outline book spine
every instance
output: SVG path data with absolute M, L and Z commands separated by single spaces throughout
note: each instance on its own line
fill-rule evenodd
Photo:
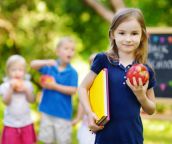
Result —
M 104 122 L 107 118 L 107 116 L 103 116 L 101 119 L 96 122 L 96 124 L 100 126 L 104 126 Z
M 107 119 L 109 122 L 110 118 L 110 113 L 109 104 L 110 106 L 109 101 L 109 90 L 108 77 L 108 71 L 109 70 L 105 69 L 106 73 L 106 83 L 107 97 L 107 107 L 108 111 L 107 109 L 108 116 Z

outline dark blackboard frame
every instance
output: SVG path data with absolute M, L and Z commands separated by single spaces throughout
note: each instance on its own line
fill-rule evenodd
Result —
M 147 33 L 150 34 L 172 34 L 172 27 L 147 27 Z

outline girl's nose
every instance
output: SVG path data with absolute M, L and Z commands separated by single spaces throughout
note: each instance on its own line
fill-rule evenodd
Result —
M 130 35 L 127 35 L 126 37 L 126 41 L 128 41 L 128 42 L 132 41 L 132 39 Z

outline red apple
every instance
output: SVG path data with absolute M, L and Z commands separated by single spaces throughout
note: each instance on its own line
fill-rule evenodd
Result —
M 23 80 L 16 79 L 14 85 L 14 89 L 15 91 L 19 91 L 23 85 Z
M 40 79 L 41 84 L 44 85 L 46 83 L 50 83 L 54 82 L 54 78 L 52 76 L 48 75 L 42 75 Z
M 134 64 L 128 71 L 126 75 L 127 79 L 128 77 L 130 81 L 133 86 L 133 77 L 137 78 L 136 79 L 137 84 L 139 84 L 139 78 L 141 78 L 143 85 L 148 81 L 149 77 L 149 73 L 147 69 L 147 67 L 142 64 Z

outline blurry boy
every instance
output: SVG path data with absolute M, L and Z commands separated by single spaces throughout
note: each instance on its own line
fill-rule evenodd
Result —
M 31 62 L 31 66 L 32 68 L 37 70 L 43 75 L 48 75 L 52 77 L 53 77 L 54 81 L 50 82 L 46 82 L 42 84 L 43 90 L 43 94 L 42 99 L 40 103 L 39 110 L 41 111 L 42 115 L 41 125 L 40 128 L 39 139 L 43 142 L 47 144 L 52 144 L 50 143 L 56 142 L 59 144 L 71 144 L 71 127 L 72 105 L 71 96 L 76 93 L 78 80 L 78 75 L 76 71 L 70 64 L 71 59 L 74 55 L 75 49 L 75 44 L 74 42 L 71 38 L 67 37 L 63 37 L 59 42 L 56 49 L 58 58 L 57 60 L 35 60 Z

